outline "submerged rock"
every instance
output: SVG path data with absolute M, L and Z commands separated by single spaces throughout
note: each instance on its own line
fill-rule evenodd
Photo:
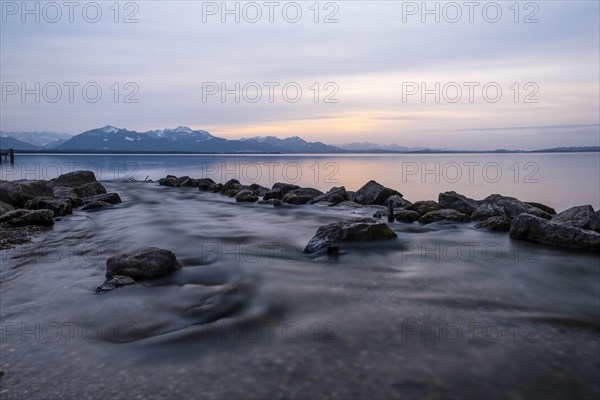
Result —
M 83 198 L 82 200 L 84 204 L 92 203 L 93 202 L 100 201 L 112 204 L 117 204 L 122 202 L 121 198 L 120 197 L 117 193 L 107 193 L 105 194 L 101 194 L 93 196 Z
M 423 215 L 433 211 L 439 210 L 441 209 L 440 205 L 436 202 L 432 200 L 426 200 L 424 201 L 418 201 L 412 204 L 413 205 L 409 208 L 412 210 L 417 212 L 421 215 Z
M 495 231 L 509 231 L 511 226 L 511 221 L 508 217 L 504 216 L 498 216 L 496 217 L 491 217 L 483 221 L 478 222 L 475 226 L 476 229 L 485 229 Z
M 576 226 L 564 224 L 546 220 L 542 218 L 528 214 L 521 214 L 512 220 L 511 227 L 509 233 L 511 238 L 527 240 L 550 245 L 567 248 L 595 251 L 600 251 L 600 233 L 583 229 Z
M 419 219 L 419 223 L 424 224 L 428 224 L 433 222 L 442 221 L 467 222 L 471 221 L 469 215 L 462 213 L 452 209 L 441 209 L 439 210 L 431 211 L 423 215 Z
M 54 224 L 54 220 L 53 219 L 54 215 L 53 211 L 46 209 L 38 210 L 16 209 L 17 210 L 9 211 L 1 216 L 0 217 L 0 222 L 6 222 L 12 226 L 25 226 L 29 225 L 46 226 L 50 226 Z
M 176 258 L 175 254 L 168 250 L 153 247 L 143 249 L 135 253 L 117 255 L 109 258 L 106 263 L 107 270 L 106 277 L 111 278 L 118 275 L 123 275 L 137 280 L 152 279 L 161 277 L 181 269 L 181 265 Z
M 72 209 L 71 200 L 65 198 L 41 197 L 37 197 L 30 200 L 25 204 L 25 208 L 32 210 L 36 210 L 45 209 L 51 210 L 54 214 L 54 216 L 63 216 L 72 214 Z
M 344 186 L 339 187 L 335 187 L 331 188 L 328 192 L 324 193 L 313 198 L 310 203 L 329 202 L 327 203 L 337 204 L 349 200 L 349 196 Z
M 452 209 L 464 214 L 471 215 L 480 205 L 473 199 L 467 197 L 463 195 L 459 194 L 454 191 L 447 191 L 449 192 L 440 193 L 438 197 L 438 203 L 442 209 Z
M 260 204 L 271 205 L 274 207 L 278 207 L 283 205 L 283 203 L 281 200 L 277 199 L 270 199 L 268 200 L 262 200 L 257 203 Z
M 112 208 L 113 206 L 112 204 L 104 201 L 93 201 L 84 205 L 81 209 L 83 211 L 94 211 L 107 208 Z
M 387 224 L 370 218 L 363 218 L 352 220 L 342 221 L 326 225 L 319 227 L 316 234 L 309 241 L 304 250 L 305 253 L 313 253 L 321 249 L 346 241 L 368 241 L 394 239 L 398 236 L 393 232 Z
M 96 288 L 96 292 L 99 293 L 106 292 L 122 286 L 131 285 L 136 283 L 134 279 L 128 276 L 120 275 L 116 275 L 110 278 L 109 278 L 100 286 Z
M 354 202 L 366 205 L 384 205 L 385 201 L 391 196 L 396 195 L 402 198 L 402 194 L 397 191 L 393 189 L 387 188 L 373 180 L 371 180 L 361 187 L 354 195 Z

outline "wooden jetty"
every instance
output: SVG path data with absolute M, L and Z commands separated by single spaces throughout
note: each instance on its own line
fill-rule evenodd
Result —
M 0 162 L 1 164 L 3 159 L 5 160 L 3 161 L 8 161 L 12 164 L 14 164 L 14 150 L 11 148 L 7 150 L 4 150 L 0 149 Z

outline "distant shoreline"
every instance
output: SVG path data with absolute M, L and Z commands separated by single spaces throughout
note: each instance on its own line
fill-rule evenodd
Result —
M 54 151 L 50 150 L 21 150 L 15 149 L 15 154 L 28 155 L 76 155 L 80 154 L 89 155 L 351 155 L 355 154 L 366 155 L 395 155 L 442 154 L 446 155 L 451 154 L 529 154 L 544 153 L 548 154 L 567 153 L 600 153 L 600 148 L 589 147 L 591 148 L 571 149 L 553 149 L 531 150 L 505 150 L 461 151 L 451 150 L 445 151 L 441 150 L 437 151 L 432 150 L 428 151 L 408 151 L 404 152 L 398 151 L 350 151 L 328 152 L 315 152 L 307 153 L 303 152 L 295 153 L 271 152 L 195 152 L 173 151 L 109 151 L 87 150 L 58 150 Z

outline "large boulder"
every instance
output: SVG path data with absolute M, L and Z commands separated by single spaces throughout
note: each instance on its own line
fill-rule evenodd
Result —
M 327 192 L 315 197 L 311 201 L 311 203 L 328 202 L 334 204 L 338 204 L 345 201 L 349 200 L 349 196 L 344 186 L 338 187 L 333 187 Z
M 527 212 L 531 214 L 538 214 L 539 217 L 548 216 L 548 214 L 540 214 L 544 212 L 532 206 L 513 197 L 504 196 L 497 194 L 492 194 L 481 201 L 479 206 L 471 215 L 472 220 L 484 220 L 496 216 L 505 216 L 512 219 L 521 214 Z
M 78 187 L 90 183 L 97 182 L 96 178 L 94 173 L 90 171 L 78 170 L 65 174 L 61 175 L 57 178 L 51 180 L 53 186 L 74 187 Z
M 30 200 L 25 204 L 25 208 L 32 210 L 37 210 L 46 209 L 51 210 L 54 214 L 54 216 L 63 216 L 72 214 L 72 205 L 70 199 L 65 198 L 41 197 L 37 197 Z
M 18 181 L 0 181 L 0 201 L 19 208 L 24 206 L 28 201 L 36 197 L 52 197 L 54 194 L 52 188 L 48 182 L 39 180 L 33 180 L 29 181 L 23 180 Z
M 175 185 L 177 187 L 198 187 L 199 183 L 198 180 L 191 178 L 188 176 L 185 176 L 177 178 Z
M 495 217 L 491 217 L 483 221 L 478 222 L 475 226 L 476 229 L 483 229 L 495 231 L 509 231 L 511 226 L 511 219 L 505 216 L 499 216 Z
M 590 205 L 582 205 L 570 208 L 557 214 L 552 217 L 551 221 L 553 222 L 560 223 L 586 229 L 589 228 L 589 222 L 591 218 L 594 213 L 594 208 Z
M 477 202 L 473 199 L 467 197 L 463 195 L 459 194 L 454 191 L 447 191 L 449 192 L 440 193 L 438 197 L 438 203 L 442 209 L 452 209 L 464 214 L 471 215 L 479 206 Z
M 122 275 L 116 275 L 110 278 L 109 278 L 100 286 L 96 288 L 96 293 L 101 293 L 109 291 L 119 287 L 136 284 L 135 280 L 130 277 Z
M 158 278 L 181 269 L 181 265 L 177 259 L 174 253 L 168 250 L 153 247 L 146 248 L 134 253 L 122 254 L 111 257 L 106 261 L 106 277 L 109 278 L 119 275 L 127 276 L 135 280 L 141 280 Z
M 559 247 L 595 251 L 600 251 L 600 233 L 582 229 L 576 226 L 549 221 L 539 217 L 524 213 L 513 219 L 509 233 L 511 238 L 527 240 Z
M 277 199 L 282 200 L 285 195 L 292 190 L 299 189 L 300 187 L 296 185 L 284 183 L 275 183 L 269 192 L 265 193 L 263 197 L 263 200 Z
M 371 180 L 364 185 L 355 193 L 354 198 L 354 202 L 367 205 L 371 205 L 374 204 L 379 205 L 383 205 L 387 199 L 391 196 L 396 195 L 402 197 L 402 194 L 395 190 L 385 187 L 373 180 Z
M 589 229 L 598 232 L 600 232 L 600 211 L 597 211 L 590 217 L 589 222 Z
M 416 211 L 417 212 L 421 215 L 423 215 L 430 212 L 440 210 L 441 206 L 436 202 L 432 200 L 427 200 L 423 201 L 418 201 L 414 203 L 410 206 L 410 210 Z
M 45 209 L 41 210 L 37 210 L 15 209 L 17 210 L 10 211 L 0 216 L 0 222 L 6 222 L 10 225 L 15 226 L 25 226 L 29 225 L 46 226 L 54 225 L 54 213 L 50 210 Z
M 398 236 L 393 232 L 387 224 L 370 218 L 362 218 L 358 219 L 338 222 L 319 227 L 316 234 L 309 241 L 304 250 L 305 253 L 313 253 L 323 248 L 340 242 L 351 241 L 368 241 L 394 239 Z
M 103 185 L 98 182 L 92 182 L 73 188 L 78 197 L 83 198 L 101 194 L 107 193 L 106 189 Z
M 215 181 L 210 178 L 202 178 L 197 180 L 198 185 L 198 189 L 202 191 L 209 191 L 212 185 L 215 185 Z
M 424 224 L 428 224 L 433 222 L 442 221 L 467 222 L 471 221 L 469 215 L 460 212 L 452 209 L 441 209 L 439 210 L 431 211 L 423 215 L 419 219 L 419 223 Z
M 286 203 L 295 205 L 306 204 L 312 200 L 316 197 L 322 195 L 323 193 L 317 189 L 309 188 L 301 188 L 295 189 L 290 191 L 283 196 L 282 201 Z

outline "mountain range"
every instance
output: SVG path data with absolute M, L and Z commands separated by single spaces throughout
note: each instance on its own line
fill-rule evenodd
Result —
M 415 153 L 478 152 L 447 149 L 434 149 L 423 147 L 409 147 L 394 145 L 381 145 L 369 142 L 359 142 L 336 145 L 330 145 L 319 142 L 308 142 L 297 136 L 281 139 L 274 136 L 256 137 L 233 140 L 216 137 L 204 130 L 195 130 L 182 126 L 176 128 L 138 132 L 108 125 L 103 127 L 90 130 L 74 136 L 62 133 L 42 132 L 0 132 L 0 149 L 12 148 L 20 151 L 77 152 L 149 152 L 216 153 L 335 153 L 374 152 Z M 600 147 L 563 147 L 550 149 L 536 150 L 531 152 L 571 152 L 600 151 Z M 500 149 L 483 152 L 524 152 L 520 150 L 508 150 Z

